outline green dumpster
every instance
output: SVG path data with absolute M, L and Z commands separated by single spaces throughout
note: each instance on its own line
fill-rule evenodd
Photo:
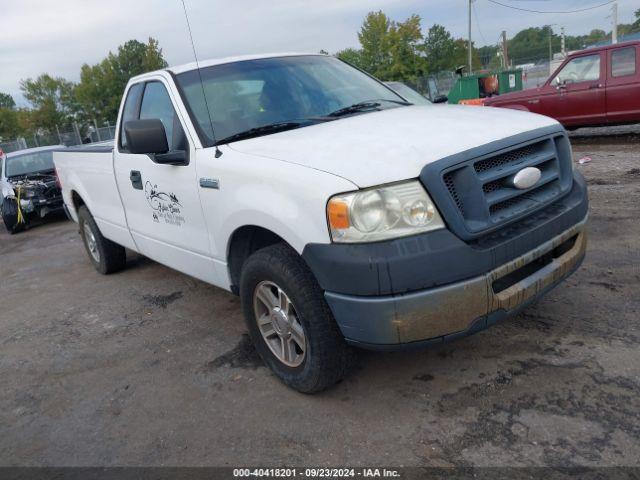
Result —
M 522 70 L 514 69 L 479 73 L 459 77 L 456 83 L 449 92 L 448 97 L 449 104 L 468 103 L 475 103 L 466 101 L 479 99 L 511 92 L 522 90 L 523 86 L 522 79 Z

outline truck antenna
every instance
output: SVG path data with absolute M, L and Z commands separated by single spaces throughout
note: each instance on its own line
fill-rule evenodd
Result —
M 213 122 L 206 95 L 205 90 L 195 46 L 193 39 L 192 33 L 186 7 L 184 0 L 181 0 L 187 25 L 188 29 L 189 36 L 194 56 L 199 79 L 205 104 L 205 105 L 210 123 L 211 132 L 215 149 L 215 158 L 219 158 L 222 154 L 222 152 L 218 147 L 213 126 Z

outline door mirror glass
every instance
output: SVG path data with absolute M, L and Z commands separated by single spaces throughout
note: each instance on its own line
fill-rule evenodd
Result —
M 127 144 L 130 153 L 137 154 L 166 154 L 169 150 L 165 129 L 160 119 L 142 119 L 140 120 L 131 120 L 126 122 L 124 127 Z

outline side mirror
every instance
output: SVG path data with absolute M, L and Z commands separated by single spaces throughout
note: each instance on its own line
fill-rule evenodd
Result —
M 167 153 L 169 149 L 165 129 L 163 123 L 158 119 L 142 119 L 138 120 L 131 120 L 125 123 L 124 129 L 129 151 L 134 154 L 162 154 Z
M 448 101 L 448 97 L 445 95 L 438 95 L 433 98 L 432 103 L 436 104 L 440 103 L 444 103 Z
M 138 120 L 131 120 L 125 123 L 124 128 L 128 149 L 131 154 L 145 154 L 150 155 L 153 161 L 160 164 L 183 165 L 188 163 L 187 153 L 183 150 L 169 152 L 166 133 L 164 126 L 160 119 L 142 119 Z
M 566 88 L 566 80 L 561 80 L 561 79 L 558 75 L 554 80 L 557 89 Z

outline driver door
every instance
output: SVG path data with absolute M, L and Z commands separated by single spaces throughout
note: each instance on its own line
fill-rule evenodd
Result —
M 175 269 L 209 282 L 214 280 L 215 267 L 211 258 L 208 234 L 200 201 L 195 162 L 195 150 L 186 133 L 183 122 L 175 107 L 175 101 L 167 84 L 160 78 L 131 86 L 127 94 L 120 126 L 119 142 L 115 156 L 114 169 L 129 229 L 139 252 L 148 257 Z M 187 151 L 188 163 L 179 165 L 162 164 L 154 162 L 154 155 L 129 153 L 123 126 L 128 121 L 137 119 L 160 119 L 165 129 L 170 153 L 180 150 Z
M 551 81 L 550 85 L 556 87 L 556 93 L 548 96 L 543 100 L 546 104 L 543 110 L 566 126 L 604 123 L 606 119 L 605 68 L 605 62 L 602 58 L 602 53 L 577 56 L 568 61 Z

